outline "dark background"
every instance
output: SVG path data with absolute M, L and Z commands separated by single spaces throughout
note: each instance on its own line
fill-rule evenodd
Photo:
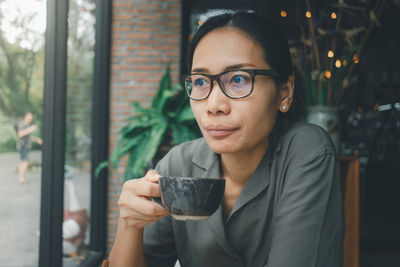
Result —
M 347 90 L 344 96 L 340 113 L 342 121 L 342 154 L 358 156 L 360 160 L 360 210 L 361 214 L 360 223 L 360 263 L 362 267 L 389 266 L 400 266 L 400 136 L 400 29 L 400 7 L 387 0 L 389 4 L 383 12 L 379 21 L 380 25 L 374 27 L 359 58 L 360 62 L 353 73 L 358 76 L 358 81 Z M 250 1 L 228 0 L 224 1 L 200 0 L 184 1 L 184 21 L 190 21 L 192 17 L 211 9 L 252 9 L 278 23 L 285 32 L 289 39 L 295 38 L 299 33 L 295 18 L 296 12 L 305 12 L 306 8 L 305 1 L 274 0 L 264 1 Z M 303 87 L 296 83 L 297 97 L 296 114 L 295 119 L 301 120 L 304 113 L 305 108 L 301 99 Z M 311 8 L 314 13 L 328 10 L 335 1 L 326 1 L 311 1 Z M 191 31 L 188 23 L 184 23 L 182 42 L 183 54 Z M 379 105 L 399 103 L 397 109 L 393 107 L 380 111 Z M 280 15 L 280 10 L 285 10 L 288 15 L 284 20 Z M 377 1 L 365 1 L 367 5 L 374 6 Z M 344 1 L 348 4 L 356 4 L 361 1 Z M 181 72 L 186 72 L 183 58 Z M 352 21 L 343 22 L 351 25 Z

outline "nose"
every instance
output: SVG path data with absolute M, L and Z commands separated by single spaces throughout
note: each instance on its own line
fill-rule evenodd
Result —
M 208 98 L 207 99 L 208 107 L 207 105 L 208 111 L 207 109 L 208 113 L 216 115 L 221 114 L 225 115 L 229 114 L 231 110 L 229 102 L 230 99 L 224 94 L 217 81 L 214 81 L 212 89 Z

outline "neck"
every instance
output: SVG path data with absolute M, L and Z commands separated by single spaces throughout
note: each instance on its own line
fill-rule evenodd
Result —
M 238 185 L 244 185 L 256 169 L 260 163 L 268 148 L 269 144 L 268 137 L 263 143 L 258 145 L 256 148 L 243 152 L 232 154 L 221 154 L 221 161 L 223 173 L 223 177 Z

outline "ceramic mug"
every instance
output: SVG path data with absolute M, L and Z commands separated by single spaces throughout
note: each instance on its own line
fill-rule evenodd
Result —
M 225 187 L 225 179 L 207 178 L 179 177 L 161 177 L 159 181 L 161 194 L 161 198 L 153 198 L 156 202 L 164 206 L 169 212 L 174 219 L 181 220 L 207 220 L 218 208 L 223 198 Z

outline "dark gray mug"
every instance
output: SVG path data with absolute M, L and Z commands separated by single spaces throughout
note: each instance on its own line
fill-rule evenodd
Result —
M 156 202 L 164 206 L 168 210 L 172 217 L 178 220 L 206 220 L 216 211 L 222 200 L 225 188 L 225 179 L 203 178 L 181 177 L 161 177 L 159 181 L 161 194 L 161 198 L 153 198 Z

